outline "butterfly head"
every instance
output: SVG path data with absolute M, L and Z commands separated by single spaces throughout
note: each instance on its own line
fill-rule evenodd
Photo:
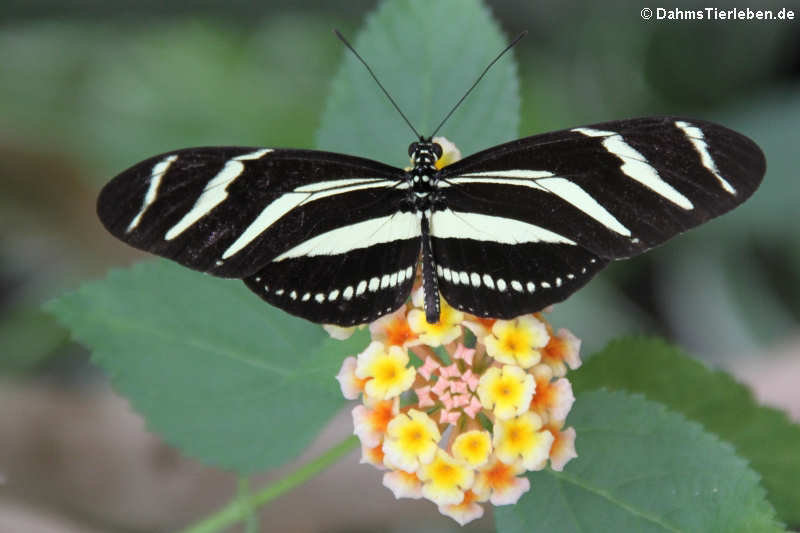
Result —
M 423 138 L 419 142 L 415 142 L 409 145 L 408 153 L 412 160 L 413 165 L 416 167 L 433 167 L 438 159 L 442 156 L 443 151 L 441 146 L 439 144 Z

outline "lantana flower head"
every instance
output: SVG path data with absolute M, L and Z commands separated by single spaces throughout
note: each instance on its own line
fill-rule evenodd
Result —
M 555 332 L 541 312 L 504 320 L 474 316 L 453 308 L 440 296 L 440 318 L 434 325 L 427 322 L 424 308 L 424 291 L 418 278 L 410 302 L 368 325 L 372 341 L 358 356 L 346 358 L 337 377 L 345 398 L 362 400 L 353 410 L 354 432 L 362 442 L 362 461 L 384 470 L 383 483 L 397 498 L 427 499 L 436 504 L 440 512 L 463 525 L 484 515 L 484 505 L 513 505 L 532 488 L 526 473 L 547 467 L 560 471 L 577 455 L 575 449 L 576 431 L 565 423 L 574 399 L 566 373 L 580 365 L 580 341 L 565 328 Z M 332 328 L 332 334 L 341 337 L 351 332 Z
M 451 308 L 443 299 L 441 321 L 428 325 L 424 313 L 422 288 L 417 288 L 410 303 L 370 324 L 371 343 L 358 356 L 346 358 L 337 377 L 345 398 L 362 400 L 353 410 L 354 432 L 362 442 L 362 461 L 385 471 L 382 483 L 398 498 L 425 498 L 436 504 L 441 513 L 463 524 L 483 516 L 485 505 L 512 505 L 532 487 L 525 473 L 549 466 L 559 471 L 575 456 L 575 431 L 564 423 L 574 400 L 570 383 L 565 376 L 567 369 L 581 364 L 576 352 L 580 342 L 566 330 L 554 331 L 541 313 L 504 320 L 478 318 Z

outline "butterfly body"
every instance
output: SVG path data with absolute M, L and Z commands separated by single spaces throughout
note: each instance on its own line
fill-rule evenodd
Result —
M 426 320 L 430 323 L 435 323 L 439 321 L 440 313 L 440 306 L 438 284 L 436 276 L 435 263 L 431 239 L 430 220 L 434 211 L 447 207 L 439 190 L 439 171 L 434 164 L 442 155 L 442 149 L 440 145 L 424 139 L 409 145 L 409 154 L 413 163 L 413 167 L 406 178 L 413 197 L 409 197 L 413 206 L 413 211 L 417 214 L 420 224 L 419 230 L 421 241 L 422 278 L 425 295 L 425 302 Z
M 408 298 L 421 261 L 427 320 L 435 323 L 440 313 L 440 295 L 453 307 L 483 317 L 508 318 L 535 311 L 568 297 L 611 261 L 637 255 L 742 203 L 758 186 L 765 171 L 764 156 L 752 140 L 722 126 L 700 120 L 671 117 L 645 117 L 592 125 L 520 139 L 479 152 L 438 170 L 434 164 L 441 155 L 440 145 L 423 139 L 409 147 L 413 168 L 404 170 L 359 157 L 309 150 L 225 147 L 191 148 L 155 156 L 129 168 L 105 186 L 98 200 L 98 215 L 110 232 L 127 243 L 215 276 L 239 278 L 261 298 L 291 313 L 316 322 L 352 325 L 371 321 L 400 307 Z

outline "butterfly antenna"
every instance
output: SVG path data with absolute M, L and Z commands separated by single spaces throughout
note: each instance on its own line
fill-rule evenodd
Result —
M 340 32 L 336 29 L 333 30 L 336 35 L 344 44 L 358 59 L 365 67 L 374 80 L 398 112 L 402 117 L 418 138 L 422 139 L 422 137 L 414 127 L 403 112 L 401 110 L 395 101 L 378 79 L 370 67 L 366 62 L 356 51 Z
M 499 59 L 522 39 L 527 33 L 527 31 L 523 31 L 494 58 L 487 66 L 472 85 L 447 114 L 431 135 L 431 137 L 435 136 L 449 118 L 477 85 L 490 69 Z

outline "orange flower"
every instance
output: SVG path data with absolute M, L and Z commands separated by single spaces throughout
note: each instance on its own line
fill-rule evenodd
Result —
M 416 339 L 416 335 L 410 328 L 406 315 L 406 308 L 404 306 L 396 311 L 388 315 L 381 317 L 369 325 L 369 329 L 373 340 L 382 342 L 385 346 L 395 346 L 406 347 Z
M 489 499 L 493 505 L 504 505 L 516 503 L 523 494 L 529 490 L 531 484 L 526 477 L 518 477 L 525 469 L 519 464 L 507 464 L 495 458 L 492 462 L 478 472 L 472 490 L 484 500 Z
M 530 410 L 534 411 L 546 421 L 551 419 L 558 420 L 564 420 L 568 414 L 575 399 L 572 390 L 570 382 L 563 377 L 551 382 L 553 375 L 552 368 L 544 363 L 532 368 L 536 384 L 535 393 L 530 403 Z

